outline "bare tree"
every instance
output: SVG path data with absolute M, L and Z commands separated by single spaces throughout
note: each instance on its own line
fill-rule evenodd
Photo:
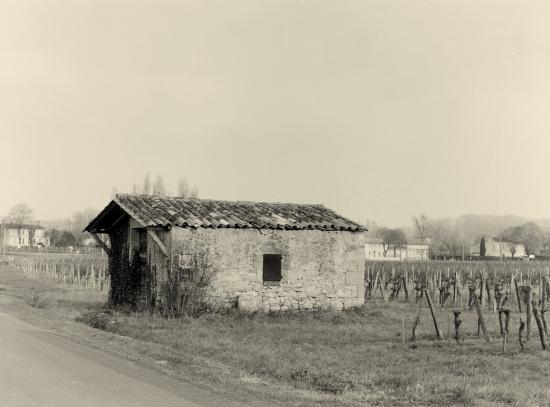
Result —
M 424 214 L 420 214 L 413 218 L 413 225 L 415 230 L 415 234 L 418 239 L 422 242 L 424 242 L 428 236 L 428 230 L 430 226 L 430 221 L 428 217 Z
M 538 226 L 531 221 L 520 226 L 517 226 L 506 229 L 502 234 L 502 238 L 509 242 L 516 244 L 524 244 L 525 252 L 528 256 L 535 253 L 543 247 L 544 239 L 544 234 L 539 226 Z
M 8 217 L 9 221 L 20 227 L 26 223 L 31 221 L 33 217 L 33 212 L 31 208 L 27 205 L 23 203 L 20 203 L 11 208 Z
M 161 196 L 165 196 L 166 194 L 166 190 L 164 184 L 164 182 L 160 174 L 158 175 L 157 175 L 156 179 L 153 185 L 152 191 L 153 195 Z
M 187 198 L 190 196 L 190 192 L 188 183 L 186 179 L 184 178 L 180 178 L 178 182 L 178 191 L 177 195 L 178 197 Z
M 32 220 L 33 216 L 33 212 L 31 208 L 27 205 L 23 203 L 20 203 L 11 208 L 8 216 L 8 220 L 14 224 L 15 224 L 18 230 L 18 238 L 21 239 L 23 226 L 24 225 Z M 32 239 L 34 234 L 34 229 L 30 229 L 29 242 L 33 240 Z
M 376 235 L 382 239 L 383 249 L 383 254 L 385 258 L 390 248 L 393 248 L 394 256 L 396 258 L 396 249 L 403 247 L 407 244 L 405 233 L 400 229 L 392 229 L 383 227 L 377 230 Z
M 94 208 L 88 208 L 81 211 L 75 212 L 73 215 L 71 223 L 74 227 L 73 228 L 74 231 L 73 234 L 75 237 L 77 245 L 82 246 L 83 242 L 86 237 L 90 236 L 87 232 L 83 232 L 83 230 L 87 225 L 99 212 L 99 211 Z
M 198 198 L 199 196 L 199 192 L 197 186 L 193 186 L 191 189 L 190 194 L 190 198 Z
M 368 231 L 371 235 L 376 235 L 376 231 L 378 230 L 378 225 L 376 221 L 370 219 L 366 219 L 365 224 L 365 226 Z
M 514 258 L 517 251 L 517 244 L 514 242 L 510 242 L 508 246 L 508 248 L 511 254 L 511 257 Z
M 453 228 L 452 223 L 447 219 L 439 219 L 431 223 L 429 230 L 430 236 L 435 244 L 433 246 L 435 254 L 444 255 L 456 256 L 461 254 L 463 246 L 460 234 Z
M 143 194 L 147 195 L 151 194 L 151 185 L 150 174 L 148 173 L 147 172 L 144 178 L 142 192 Z

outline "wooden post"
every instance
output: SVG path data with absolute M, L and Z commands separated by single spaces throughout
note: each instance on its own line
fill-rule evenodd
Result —
M 438 325 L 436 317 L 434 312 L 432 300 L 428 291 L 428 290 L 424 289 L 424 293 L 426 297 L 429 307 L 433 321 L 435 330 L 436 332 L 437 339 L 443 339 L 440 329 Z
M 495 313 L 496 313 L 496 302 L 494 292 L 491 292 L 491 289 L 490 284 L 488 279 L 487 278 L 486 283 L 487 301 L 489 306 L 492 306 L 492 312 Z
M 539 290 L 539 297 L 541 300 L 542 302 L 543 292 L 543 287 L 542 274 L 542 270 L 539 269 L 539 282 L 538 286 Z
M 514 278 L 514 288 L 516 293 L 516 297 L 518 306 L 518 309 L 521 314 L 522 311 L 522 303 L 521 298 L 518 287 L 518 283 L 516 278 Z
M 451 336 L 452 336 L 451 332 L 452 316 L 449 312 L 448 317 L 448 341 L 449 345 L 451 341 Z
M 386 302 L 386 296 L 382 281 L 379 281 L 380 292 L 382 297 L 383 301 Z
M 509 327 L 510 315 L 510 311 L 511 310 L 507 309 L 503 311 L 505 313 L 505 317 L 504 332 L 508 334 L 509 332 Z
M 402 344 L 406 343 L 405 342 L 405 322 L 404 317 L 402 314 L 401 321 L 401 334 Z
M 546 306 L 546 282 L 541 271 L 540 276 L 540 309 L 542 313 Z
M 375 276 L 373 284 L 371 288 L 371 289 L 373 292 L 373 294 L 376 290 L 379 278 L 379 275 L 380 271 L 378 270 Z
M 536 322 L 539 333 L 542 349 L 545 350 L 547 349 L 546 336 L 544 331 L 542 322 L 540 317 L 539 312 L 536 306 L 533 302 L 532 306 L 533 310 L 533 314 Z
M 412 332 L 411 341 L 415 341 L 416 339 L 416 329 L 417 327 L 420 323 L 420 310 L 419 308 L 419 313 L 417 314 L 413 323 Z
M 525 349 L 525 343 L 523 337 L 523 333 L 525 329 L 525 323 L 520 317 L 520 322 L 518 338 L 519 340 L 521 350 L 524 351 Z
M 526 340 L 529 341 L 531 337 L 531 327 L 532 317 L 531 319 L 532 313 L 532 290 L 530 286 L 526 288 L 528 291 L 526 309 Z
M 403 286 L 404 288 L 405 295 L 405 299 L 408 303 L 409 299 L 409 294 L 407 285 L 407 281 L 406 274 L 402 279 Z M 406 270 L 405 272 L 406 273 Z
M 455 269 L 454 276 L 453 293 L 453 305 L 456 304 L 457 298 L 457 285 L 458 279 L 457 275 L 458 273 Z
M 457 343 L 460 343 L 461 338 L 460 335 L 460 326 L 462 322 L 461 318 L 460 317 L 461 312 L 455 310 L 454 312 L 453 310 L 454 316 L 455 335 L 455 339 Z
M 498 316 L 499 320 L 500 334 L 502 337 L 504 334 L 505 329 L 504 328 L 504 322 L 503 317 L 504 311 L 502 310 L 500 310 Z
M 485 304 L 485 295 L 482 294 L 485 292 L 485 272 L 482 272 L 481 275 L 481 287 L 479 287 L 479 304 L 483 309 L 483 304 Z
M 473 296 L 474 300 L 474 305 L 476 309 L 478 316 L 479 325 L 480 325 L 486 342 L 490 344 L 490 339 L 485 323 L 483 315 L 483 312 L 476 295 L 475 296 L 475 292 Z

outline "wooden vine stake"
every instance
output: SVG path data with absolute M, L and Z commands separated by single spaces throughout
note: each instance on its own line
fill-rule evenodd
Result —
M 401 321 L 401 336 L 402 342 L 404 345 L 405 341 L 405 323 L 404 316 L 402 316 Z
M 514 288 L 515 290 L 518 307 L 519 312 L 521 313 L 522 311 L 522 303 L 518 287 L 518 283 L 516 278 L 514 278 Z
M 462 321 L 460 317 L 461 313 L 461 311 L 459 311 L 455 310 L 454 312 L 453 310 L 454 316 L 455 335 L 455 339 L 457 343 L 460 343 L 461 339 L 460 332 L 460 326 L 462 323 Z
M 418 326 L 420 323 L 420 315 L 418 314 L 415 318 L 414 322 L 413 323 L 411 338 L 411 341 L 416 341 L 416 330 Z
M 436 317 L 434 312 L 432 300 L 428 290 L 424 289 L 424 293 L 426 297 L 431 314 L 433 320 L 434 326 L 436 333 L 437 339 L 442 340 L 443 338 L 442 334 L 438 325 Z
M 383 285 L 382 281 L 377 282 L 379 283 L 380 291 L 383 301 L 386 302 L 387 300 L 385 291 Z
M 534 304 L 534 300 L 532 306 L 533 309 L 533 313 L 537 326 L 539 333 L 541 344 L 543 350 L 546 350 L 547 348 L 546 336 L 544 330 L 540 315 L 535 303 Z
M 484 318 L 482 309 L 475 293 L 473 295 L 473 300 L 478 316 L 479 325 L 481 326 L 486 343 L 490 343 L 490 338 L 488 334 Z
M 531 337 L 532 312 L 532 289 L 529 285 L 527 288 L 526 286 L 527 294 L 526 315 L 526 340 L 529 341 Z
M 481 307 L 483 308 L 485 301 L 485 297 L 484 293 L 485 289 L 486 281 L 485 273 L 483 271 L 482 273 L 480 291 L 479 302 Z

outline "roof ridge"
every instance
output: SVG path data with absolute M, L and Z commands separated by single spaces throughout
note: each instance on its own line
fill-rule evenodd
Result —
M 266 201 L 240 200 L 217 199 L 213 198 L 177 197 L 179 196 L 162 196 L 151 194 L 144 194 L 122 193 L 117 193 L 113 200 L 114 200 L 118 197 L 141 197 L 139 198 L 150 197 L 160 199 L 188 200 L 205 201 L 215 202 L 238 203 L 252 203 L 263 204 L 286 205 L 296 205 L 315 206 L 325 208 L 332 211 L 330 208 L 326 208 L 324 204 L 320 203 L 304 203 L 288 202 Z

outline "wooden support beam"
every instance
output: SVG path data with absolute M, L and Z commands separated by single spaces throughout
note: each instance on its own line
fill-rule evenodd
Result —
M 486 342 L 490 344 L 490 338 L 488 333 L 483 315 L 483 311 L 481 306 L 475 293 L 475 292 L 472 293 L 473 297 L 474 305 L 476 309 L 478 316 L 478 327 L 480 326 L 483 332 L 484 337 Z
M 147 228 L 147 232 L 156 243 L 165 256 L 168 256 L 169 254 L 167 249 L 163 242 L 160 239 L 154 230 L 148 229 Z
M 91 233 L 91 235 L 97 243 L 105 252 L 108 255 L 109 259 L 112 255 L 111 249 L 107 245 L 96 233 Z
M 437 339 L 443 340 L 443 336 L 440 330 L 434 311 L 432 300 L 430 296 L 428 289 L 424 289 L 424 293 L 426 297 L 429 307 L 433 321 L 435 330 L 436 332 Z

